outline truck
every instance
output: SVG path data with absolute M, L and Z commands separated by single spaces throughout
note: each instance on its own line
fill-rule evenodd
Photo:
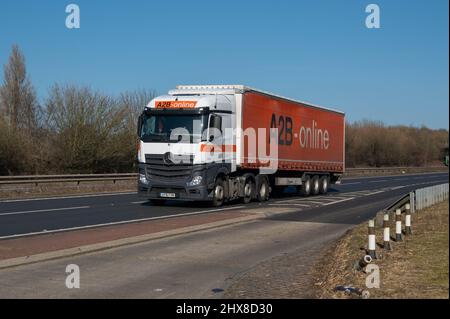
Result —
M 206 201 L 216 208 L 230 201 L 239 200 L 246 204 L 252 201 L 267 201 L 272 194 L 281 193 L 289 186 L 303 197 L 327 193 L 330 184 L 339 183 L 345 169 L 345 116 L 344 112 L 311 104 L 242 85 L 178 85 L 167 94 L 153 98 L 145 107 L 138 120 L 138 145 L 137 155 L 139 175 L 138 182 L 138 196 L 149 200 L 155 205 L 163 205 L 166 200 Z

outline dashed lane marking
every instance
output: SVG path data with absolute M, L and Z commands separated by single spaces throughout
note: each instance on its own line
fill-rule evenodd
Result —
M 0 213 L 0 218 L 1 216 L 14 215 L 26 214 L 35 213 L 53 212 L 56 211 L 75 210 L 86 209 L 90 208 L 90 206 L 81 206 L 77 207 L 70 207 L 62 208 L 44 209 L 38 210 L 20 211 L 14 212 Z
M 111 193 L 97 194 L 77 195 L 69 196 L 49 197 L 38 198 L 22 199 L 2 200 L 1 199 L 0 203 L 21 202 L 32 201 L 53 200 L 63 199 L 82 198 L 96 197 L 109 196 L 114 196 L 125 195 L 138 194 L 135 192 L 121 192 L 117 193 Z

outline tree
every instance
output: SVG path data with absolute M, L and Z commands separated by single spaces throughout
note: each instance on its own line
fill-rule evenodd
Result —
M 38 153 L 39 145 L 37 135 L 37 123 L 39 108 L 36 97 L 36 93 L 26 72 L 25 59 L 18 46 L 14 44 L 8 62 L 4 67 L 3 73 L 4 77 L 2 85 L 0 87 L 0 174 L 31 174 L 36 173 L 39 165 Z
M 137 117 L 144 107 L 150 100 L 153 95 L 152 91 L 139 91 L 123 93 L 119 98 L 113 98 L 86 87 L 79 87 L 71 85 L 62 86 L 54 85 L 50 90 L 45 104 L 46 108 L 46 126 L 51 147 L 50 165 L 56 171 L 71 173 L 97 173 L 131 171 L 135 163 L 136 155 L 136 133 Z
M 36 127 L 37 121 L 38 104 L 35 91 L 27 74 L 24 56 L 17 45 L 13 45 L 11 53 L 8 62 L 4 67 L 4 79 L 3 84 L 0 88 L 0 109 L 4 115 L 6 121 L 14 130 L 18 128 L 29 131 Z

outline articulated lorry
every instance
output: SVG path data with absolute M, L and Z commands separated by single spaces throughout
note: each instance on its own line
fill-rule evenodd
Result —
M 138 163 L 139 169 L 138 196 L 151 200 L 153 204 L 163 204 L 165 200 L 208 201 L 214 206 L 220 206 L 225 202 L 238 199 L 248 204 L 252 200 L 267 201 L 271 193 L 280 193 L 288 186 L 295 187 L 303 197 L 326 193 L 330 184 L 339 183 L 345 168 L 345 116 L 343 112 L 310 104 L 241 85 L 180 85 L 166 95 L 159 96 L 151 100 L 140 115 L 138 125 Z

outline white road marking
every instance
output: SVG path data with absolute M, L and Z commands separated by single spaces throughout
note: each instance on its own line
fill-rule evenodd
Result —
M 357 184 L 361 184 L 361 182 L 356 182 L 346 183 L 344 182 L 340 184 L 341 186 L 352 185 Z
M 14 238 L 31 236 L 35 235 L 55 233 L 92 228 L 125 224 L 137 222 L 147 221 L 154 220 L 171 218 L 184 216 L 205 214 L 213 212 L 229 210 L 235 210 L 240 208 L 244 208 L 244 206 L 235 206 L 237 207 L 232 207 L 202 211 L 193 212 L 189 213 L 177 214 L 146 218 L 129 220 L 122 221 L 97 224 L 84 226 L 73 227 L 60 229 L 35 232 L 5 236 L 0 237 L 0 240 L 5 239 L 9 239 Z
M 324 203 L 320 201 L 308 200 L 303 200 L 298 202 L 307 203 L 317 204 L 320 205 Z
M 383 180 L 369 181 L 371 183 L 377 183 L 390 181 L 385 179 Z
M 69 196 L 51 197 L 37 198 L 23 199 L 5 200 L 1 200 L 0 203 L 19 202 L 33 201 L 48 200 L 66 199 L 77 198 L 93 197 L 110 196 L 124 195 L 137 194 L 136 192 L 121 192 L 119 193 L 110 193 L 98 194 L 78 195 Z
M 52 212 L 55 211 L 73 210 L 86 209 L 91 207 L 89 206 L 81 206 L 77 207 L 70 207 L 62 208 L 44 209 L 38 210 L 20 211 L 16 212 L 0 213 L 0 216 L 13 215 L 27 214 L 34 213 Z
M 313 207 L 313 206 L 306 204 L 290 203 L 280 203 L 278 204 L 269 204 L 269 206 L 291 206 L 308 207 Z
M 328 201 L 333 201 L 343 199 L 348 198 L 348 196 L 331 196 L 333 197 L 329 196 L 331 197 L 326 197 L 322 199 Z
M 354 192 L 347 194 L 350 196 L 365 196 L 367 194 L 371 194 L 369 193 L 374 192 L 370 190 L 368 191 L 362 191 Z
M 357 194 L 351 193 L 347 193 L 345 194 L 339 195 L 340 198 L 345 198 L 352 197 L 356 195 L 359 195 Z
M 354 199 L 354 197 L 349 197 L 351 198 L 348 198 L 340 200 L 333 202 L 323 204 L 323 206 L 326 206 L 339 203 L 347 201 Z
M 131 202 L 131 204 L 139 204 L 146 203 L 149 201 L 134 201 L 136 202 Z
M 370 193 L 364 194 L 364 196 L 368 196 L 377 194 L 385 192 L 385 190 L 381 190 L 379 191 L 372 192 Z
M 298 198 L 297 198 L 286 200 L 277 201 L 276 203 L 280 203 L 295 202 L 308 202 L 312 200 L 309 198 L 304 198 L 300 197 Z M 314 199 L 322 199 L 327 197 L 325 196 L 316 196 L 318 197 L 314 197 Z

